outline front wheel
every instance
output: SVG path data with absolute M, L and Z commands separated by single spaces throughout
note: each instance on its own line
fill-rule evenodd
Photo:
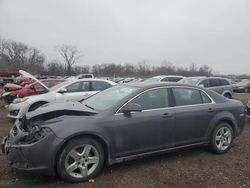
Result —
M 104 151 L 102 147 L 98 142 L 93 139 L 89 138 L 82 138 L 78 139 L 74 139 L 68 142 L 64 148 L 63 149 L 59 156 L 57 164 L 57 170 L 59 177 L 66 181 L 73 182 L 80 182 L 88 180 L 95 177 L 101 170 L 103 166 L 104 162 Z
M 232 144 L 233 140 L 233 131 L 231 126 L 227 123 L 223 122 L 224 123 L 220 123 L 214 130 L 211 136 L 210 144 L 211 146 L 212 151 L 218 154 L 222 154 L 227 152 L 230 148 Z

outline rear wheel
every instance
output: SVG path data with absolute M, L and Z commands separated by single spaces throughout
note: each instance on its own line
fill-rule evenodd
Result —
M 231 94 L 227 93 L 223 95 L 225 96 L 224 97 L 231 99 L 232 99 L 232 98 Z
M 58 161 L 57 164 L 57 170 L 58 174 L 63 180 L 71 182 L 78 182 L 85 181 L 89 179 L 94 178 L 101 170 L 103 166 L 104 162 L 104 151 L 102 147 L 98 142 L 93 139 L 89 138 L 82 138 L 78 139 L 74 139 L 68 142 L 59 155 Z
M 227 152 L 230 148 L 232 144 L 233 140 L 233 130 L 231 126 L 228 123 L 224 122 L 222 123 L 220 123 L 214 130 L 211 136 L 210 144 L 212 151 L 218 154 L 222 154 Z

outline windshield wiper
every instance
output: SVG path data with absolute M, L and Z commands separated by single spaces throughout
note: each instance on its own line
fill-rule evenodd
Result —
M 89 106 L 89 105 L 86 104 L 85 106 L 93 110 L 96 110 L 94 108 Z

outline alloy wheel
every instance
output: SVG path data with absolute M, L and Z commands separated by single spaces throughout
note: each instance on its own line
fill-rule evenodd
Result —
M 95 171 L 98 166 L 100 159 L 99 153 L 97 149 L 92 145 L 88 144 L 83 144 L 85 145 L 81 145 L 77 146 L 70 150 L 70 151 L 67 155 L 65 161 L 65 169 L 66 171 L 71 177 L 76 178 L 82 178 L 86 177 L 90 175 Z
M 217 132 L 216 134 L 215 141 L 216 146 L 219 150 L 223 151 L 227 149 L 230 145 L 232 141 L 232 134 L 231 130 L 227 127 L 221 127 Z

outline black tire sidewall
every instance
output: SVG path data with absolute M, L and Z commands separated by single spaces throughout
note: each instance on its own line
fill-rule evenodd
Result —
M 229 99 L 233 99 L 232 98 L 231 94 L 227 93 L 223 96 Z
M 68 142 L 64 147 L 58 157 L 57 164 L 57 173 L 61 179 L 65 180 L 65 181 L 73 183 L 82 182 L 90 179 L 93 178 L 98 175 L 101 170 L 102 170 L 105 158 L 104 152 L 103 148 L 100 143 L 95 140 L 91 138 L 76 138 L 78 139 L 73 139 Z M 83 178 L 75 178 L 71 176 L 66 172 L 65 167 L 65 162 L 67 154 L 71 151 L 71 149 L 77 146 L 83 144 L 89 144 L 95 147 L 99 153 L 99 163 L 97 167 L 92 174 L 89 175 Z
M 229 150 L 230 150 L 231 147 L 233 142 L 234 137 L 234 133 L 232 128 L 231 125 L 225 122 L 221 122 L 223 123 L 218 124 L 213 131 L 211 135 L 210 141 L 210 145 L 213 152 L 219 154 L 223 154 L 227 152 Z M 230 129 L 232 135 L 232 139 L 230 145 L 226 150 L 222 150 L 218 149 L 218 147 L 216 145 L 216 135 L 219 129 L 223 127 L 226 127 Z

